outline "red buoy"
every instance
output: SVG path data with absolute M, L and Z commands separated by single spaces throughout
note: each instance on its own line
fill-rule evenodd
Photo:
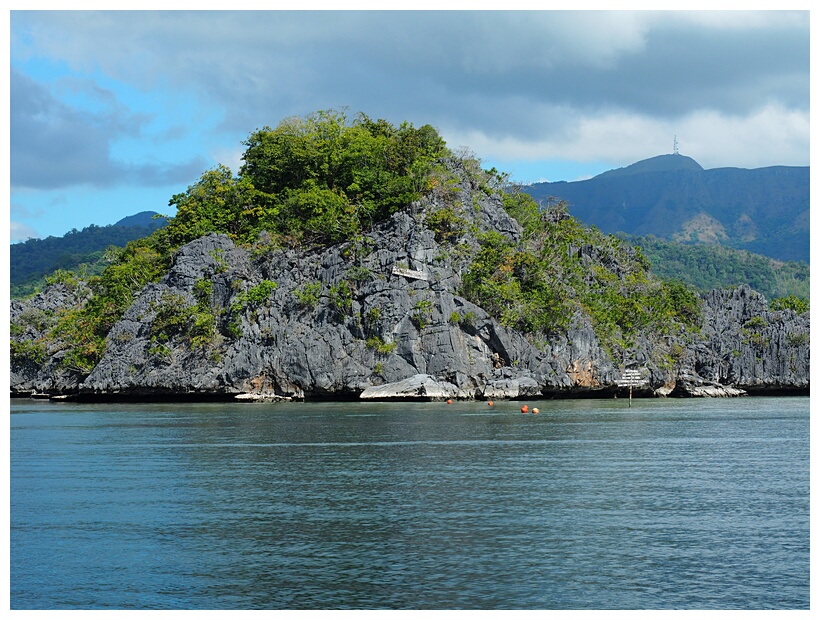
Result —
M 521 407 L 521 412 L 524 413 L 528 413 L 529 409 L 527 405 L 525 405 Z

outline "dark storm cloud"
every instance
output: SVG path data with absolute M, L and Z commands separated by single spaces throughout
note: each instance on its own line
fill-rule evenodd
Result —
M 278 123 L 283 117 L 343 106 L 394 122 L 426 123 L 463 135 L 478 133 L 497 141 L 556 143 L 577 134 L 582 123 L 597 118 L 641 118 L 643 123 L 677 121 L 708 110 L 718 118 L 751 118 L 766 105 L 808 116 L 809 99 L 809 12 L 440 12 L 436 11 L 402 12 L 241 12 L 12 12 L 12 52 L 50 55 L 78 68 L 97 68 L 110 77 L 148 92 L 171 85 L 219 108 L 224 115 L 218 130 L 247 135 L 254 128 Z M 84 153 L 72 174 L 94 179 L 132 173 L 108 160 L 107 149 L 113 128 L 52 101 L 57 116 L 50 127 L 35 118 L 17 118 L 18 135 L 23 124 L 46 142 L 52 142 L 45 129 L 59 133 Z M 12 179 L 36 173 L 35 162 L 23 159 Z M 69 170 L 54 171 L 55 178 L 69 178 Z M 100 138 L 82 142 L 83 134 Z M 598 147 L 590 141 L 590 154 Z
M 94 113 L 65 104 L 52 95 L 47 88 L 13 69 L 10 76 L 10 173 L 12 186 L 42 189 L 51 189 L 85 184 L 103 187 L 134 181 L 142 185 L 162 185 L 190 180 L 205 165 L 202 159 L 175 165 L 156 164 L 136 165 L 115 161 L 110 156 L 111 142 L 118 136 L 139 134 L 139 125 L 144 119 L 126 114 L 120 105 L 114 112 Z M 97 89 L 104 99 L 111 96 Z
M 582 14 L 542 12 L 530 13 L 350 13 L 242 14 L 212 26 L 216 41 L 225 41 L 221 59 L 206 51 L 208 71 L 190 71 L 198 63 L 190 52 L 174 71 L 180 80 L 191 79 L 231 111 L 225 125 L 239 130 L 280 119 L 283 111 L 300 114 L 317 109 L 344 105 L 377 116 L 465 128 L 477 127 L 489 135 L 534 136 L 560 131 L 572 114 L 617 110 L 662 118 L 681 116 L 696 110 L 711 109 L 726 115 L 747 115 L 768 101 L 790 108 L 808 109 L 809 32 L 807 19 L 786 20 L 764 28 L 758 24 L 716 27 L 694 21 L 688 15 Z M 248 36 L 243 44 L 234 38 L 239 30 Z

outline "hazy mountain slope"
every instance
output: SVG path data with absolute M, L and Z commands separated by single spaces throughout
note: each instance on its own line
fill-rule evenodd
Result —
M 704 170 L 691 158 L 680 155 L 662 155 L 620 169 L 607 172 L 588 180 L 573 182 L 538 183 L 524 189 L 539 201 L 554 197 L 568 201 L 573 216 L 606 232 L 622 232 L 632 235 L 654 235 L 661 238 L 694 243 L 714 243 L 758 253 L 784 261 L 797 260 L 809 261 L 809 168 L 779 166 L 755 169 L 725 168 Z

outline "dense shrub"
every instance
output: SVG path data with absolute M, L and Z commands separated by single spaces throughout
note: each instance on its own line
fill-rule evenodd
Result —
M 417 129 L 406 122 L 397 127 L 383 120 L 374 121 L 362 114 L 350 123 L 342 112 L 323 111 L 304 118 L 287 118 L 274 129 L 266 127 L 252 133 L 245 142 L 244 164 L 235 178 L 227 168 L 221 166 L 207 172 L 184 193 L 175 195 L 170 202 L 178 211 L 168 226 L 172 243 L 180 244 L 212 231 L 225 233 L 240 241 L 253 241 L 262 230 L 285 237 L 292 242 L 333 243 L 349 239 L 417 199 L 425 186 L 425 179 L 434 162 L 447 152 L 444 142 L 429 124 Z
M 785 297 L 773 299 L 770 305 L 771 309 L 775 311 L 788 309 L 792 310 L 798 314 L 802 314 L 810 311 L 810 304 L 809 300 L 793 295 L 789 295 Z
M 524 240 L 517 245 L 501 234 L 492 232 L 479 235 L 480 249 L 463 278 L 462 294 L 506 325 L 519 330 L 538 340 L 566 329 L 575 313 L 580 311 L 590 316 L 599 339 L 611 351 L 631 347 L 639 335 L 658 336 L 696 328 L 700 320 L 700 301 L 694 291 L 680 283 L 664 283 L 650 275 L 648 262 L 639 251 L 616 237 L 603 234 L 595 228 L 586 228 L 569 215 L 565 203 L 554 203 L 542 209 L 527 195 L 517 192 L 503 204 L 525 229 Z

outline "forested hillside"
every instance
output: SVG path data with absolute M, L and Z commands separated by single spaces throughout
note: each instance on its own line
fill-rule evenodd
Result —
M 651 265 L 651 271 L 661 279 L 681 281 L 702 291 L 746 285 L 759 292 L 771 300 L 792 295 L 808 300 L 810 296 L 810 269 L 806 263 L 794 261 L 783 262 L 762 255 L 740 250 L 735 250 L 720 245 L 688 244 L 660 239 L 654 236 L 634 237 L 624 235 L 624 239 L 629 243 L 639 246 Z
M 148 236 L 166 222 L 162 219 L 152 220 L 153 212 L 143 212 L 123 219 L 113 225 L 103 226 L 91 225 L 81 230 L 73 229 L 61 237 L 50 236 L 43 239 L 31 239 L 10 246 L 10 281 L 12 298 L 24 297 L 43 288 L 46 276 L 57 270 L 78 271 L 83 264 L 86 275 L 98 275 L 105 268 L 104 253 L 111 246 L 123 247 L 130 241 Z

